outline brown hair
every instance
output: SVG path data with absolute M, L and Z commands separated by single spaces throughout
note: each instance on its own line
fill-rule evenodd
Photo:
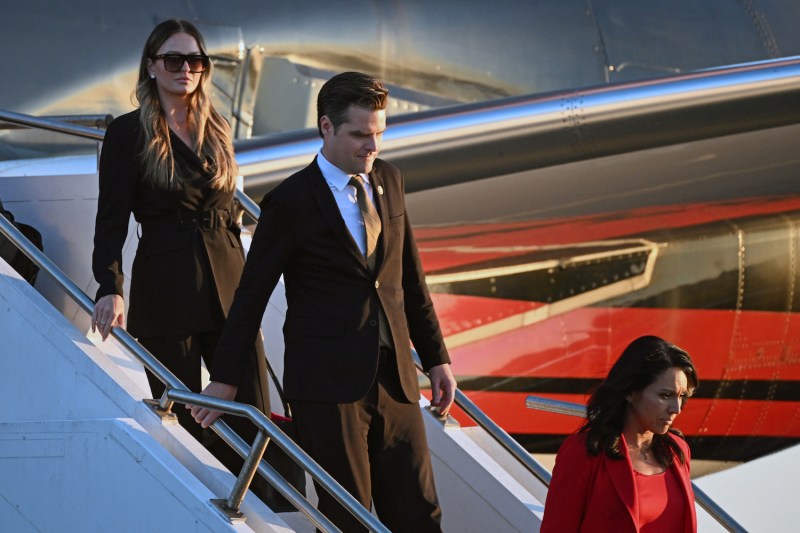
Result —
M 180 176 L 176 176 L 176 172 L 167 122 L 160 101 L 156 84 L 148 75 L 148 61 L 152 59 L 166 40 L 176 33 L 184 33 L 193 36 L 202 54 L 206 54 L 204 39 L 195 26 L 188 21 L 172 19 L 161 23 L 152 31 L 143 48 L 135 94 L 140 110 L 140 122 L 144 139 L 141 161 L 144 180 L 162 188 L 173 189 L 178 186 Z M 210 184 L 213 189 L 234 190 L 238 171 L 231 140 L 231 131 L 228 123 L 214 108 L 209 97 L 209 90 L 213 64 L 209 62 L 209 66 L 202 74 L 197 88 L 190 96 L 187 120 L 195 135 L 195 146 L 192 147 L 212 175 Z
M 686 374 L 690 397 L 700 385 L 696 370 L 688 353 L 682 349 L 656 336 L 643 336 L 636 339 L 629 344 L 612 367 L 607 376 L 591 396 L 587 405 L 587 420 L 580 430 L 588 433 L 587 440 L 587 450 L 592 456 L 604 452 L 610 457 L 619 459 L 623 457 L 620 447 L 620 436 L 624 426 L 628 406 L 626 398 L 632 393 L 643 390 L 655 381 L 660 374 L 671 368 L 679 368 Z M 667 435 L 654 435 L 652 448 L 658 461 L 666 467 L 672 464 L 671 449 L 683 464 L 684 456 L 679 447 Z M 671 429 L 668 431 L 681 436 L 677 430 Z
M 325 83 L 318 94 L 317 103 L 317 122 L 319 135 L 322 137 L 320 121 L 323 116 L 327 116 L 333 125 L 335 134 L 337 127 L 346 120 L 348 111 L 351 105 L 362 107 L 371 111 L 382 110 L 386 109 L 388 102 L 388 89 L 378 80 L 361 72 L 344 72 L 333 77 Z

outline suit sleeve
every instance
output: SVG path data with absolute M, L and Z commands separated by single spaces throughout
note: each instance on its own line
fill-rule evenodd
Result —
M 246 369 L 247 357 L 252 350 L 266 306 L 290 256 L 292 249 L 291 226 L 287 208 L 275 197 L 274 191 L 263 198 L 261 205 L 261 213 L 246 260 L 239 284 L 220 339 L 215 354 L 210 374 L 210 380 L 238 386 L 242 383 Z
M 105 136 L 99 164 L 99 190 L 92 260 L 92 268 L 94 276 L 99 285 L 96 295 L 96 300 L 110 294 L 123 295 L 124 274 L 122 268 L 122 250 L 126 237 L 134 200 L 138 176 L 138 164 L 136 156 L 137 140 L 136 130 L 127 122 L 116 121 L 110 124 Z
M 426 372 L 432 367 L 451 362 L 446 348 L 438 319 L 428 289 L 408 214 L 406 210 L 404 225 L 403 274 L 402 281 L 404 296 L 404 303 L 409 330 L 409 336 L 420 357 L 423 368 Z
M 584 440 L 577 435 L 570 435 L 564 442 L 558 451 L 550 485 L 546 499 L 544 515 L 540 530 L 541 533 L 567 533 L 576 532 L 580 529 L 590 490 L 593 458 L 589 456 L 585 446 Z

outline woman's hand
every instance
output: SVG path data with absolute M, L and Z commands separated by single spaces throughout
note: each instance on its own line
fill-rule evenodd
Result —
M 114 294 L 110 294 L 100 298 L 95 305 L 92 316 L 92 332 L 99 331 L 104 341 L 106 340 L 113 326 L 117 325 L 124 328 L 125 323 L 124 310 L 124 300 L 120 295 Z

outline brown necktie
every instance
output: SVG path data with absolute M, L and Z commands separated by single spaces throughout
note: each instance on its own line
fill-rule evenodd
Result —
M 356 189 L 358 203 L 364 222 L 366 230 L 366 254 L 365 256 L 368 268 L 374 275 L 376 270 L 376 250 L 378 237 L 381 231 L 381 222 L 373 203 L 369 198 L 364 187 L 363 180 L 360 175 L 353 175 L 349 181 L 349 185 L 352 185 Z M 379 311 L 379 317 L 378 321 L 380 345 L 388 348 L 392 348 L 392 342 L 388 324 L 382 308 Z
M 356 189 L 358 205 L 362 215 L 366 231 L 366 252 L 365 256 L 370 271 L 375 272 L 376 254 L 377 241 L 381 231 L 381 222 L 376 210 L 372 202 L 369 198 L 364 187 L 363 180 L 360 175 L 353 175 L 349 181 L 349 185 L 352 185 Z

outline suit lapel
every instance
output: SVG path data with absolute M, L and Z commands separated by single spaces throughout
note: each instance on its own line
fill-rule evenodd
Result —
M 632 520 L 634 526 L 638 523 L 639 511 L 638 500 L 633 467 L 627 452 L 627 447 L 625 443 L 624 436 L 621 436 L 621 445 L 625 458 L 621 460 L 611 459 L 603 453 L 603 457 L 608 473 L 616 492 L 628 511 Z
M 322 214 L 322 217 L 345 248 L 366 270 L 367 268 L 366 259 L 361 253 L 347 228 L 331 191 L 320 170 L 315 159 L 309 167 L 308 179 L 312 194 Z

